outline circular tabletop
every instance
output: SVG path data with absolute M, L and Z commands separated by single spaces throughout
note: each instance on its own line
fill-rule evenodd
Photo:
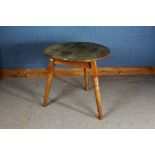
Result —
M 108 48 L 103 45 L 98 44 L 94 43 L 82 42 L 65 42 L 67 43 L 56 44 L 52 45 L 45 49 L 44 54 L 50 58 L 56 60 L 73 61 L 89 61 L 101 59 L 107 57 L 109 55 L 110 51 Z

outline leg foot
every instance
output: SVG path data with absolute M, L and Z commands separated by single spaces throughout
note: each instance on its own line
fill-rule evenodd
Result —
M 44 101 L 42 105 L 43 107 L 47 107 L 48 105 L 47 101 Z

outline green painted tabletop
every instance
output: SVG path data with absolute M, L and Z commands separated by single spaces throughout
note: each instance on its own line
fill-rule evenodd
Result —
M 67 43 L 55 44 L 50 46 L 44 50 L 44 54 L 50 58 L 53 59 L 58 60 L 75 61 L 89 61 L 96 60 L 104 58 L 108 56 L 110 52 L 108 48 L 103 45 L 98 44 L 94 43 L 84 42 L 65 42 Z

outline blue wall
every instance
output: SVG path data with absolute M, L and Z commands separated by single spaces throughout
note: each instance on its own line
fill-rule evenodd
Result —
M 107 59 L 103 61 L 99 61 L 98 65 L 101 66 L 155 66 L 155 27 L 144 27 L 146 26 L 138 27 L 114 27 L 116 26 L 108 27 L 95 27 L 97 26 L 89 27 L 60 27 L 62 26 L 56 27 L 13 27 L 0 27 L 0 68 L 43 68 L 47 67 L 48 60 L 42 53 L 44 48 L 51 44 L 62 42 L 75 41 L 83 41 L 100 43 L 105 45 L 110 48 L 111 52 L 111 56 Z

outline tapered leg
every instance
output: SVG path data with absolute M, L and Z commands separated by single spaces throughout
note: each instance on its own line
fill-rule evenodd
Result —
M 96 100 L 98 112 L 98 117 L 101 121 L 102 117 L 102 108 L 101 97 L 100 93 L 99 82 L 97 70 L 97 66 L 96 61 L 92 61 L 91 63 L 91 67 L 93 76 L 94 87 L 95 91 Z
M 84 70 L 84 76 L 85 86 L 85 90 L 88 91 L 89 87 L 89 78 L 88 71 L 85 67 Z
M 45 93 L 44 100 L 43 105 L 42 103 L 43 107 L 49 106 L 48 105 L 48 98 L 51 86 L 52 82 L 52 80 L 54 73 L 55 64 L 53 60 L 50 60 L 48 68 L 48 77 L 46 83 Z

